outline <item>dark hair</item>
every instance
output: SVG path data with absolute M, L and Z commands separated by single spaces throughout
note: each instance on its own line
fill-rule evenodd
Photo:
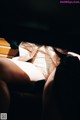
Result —
M 55 75 L 53 87 L 53 91 L 55 95 L 56 100 L 59 110 L 61 113 L 64 120 L 70 120 L 75 119 L 78 120 L 78 118 L 80 119 L 78 112 L 79 112 L 80 104 L 80 60 L 78 58 L 68 54 L 65 54 L 61 59 L 61 61 L 58 67 L 57 68 Z M 77 119 L 76 118 L 77 116 Z

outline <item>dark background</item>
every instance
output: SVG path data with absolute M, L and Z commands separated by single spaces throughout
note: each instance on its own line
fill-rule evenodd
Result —
M 19 40 L 23 40 L 33 42 L 35 42 L 39 44 L 43 44 L 52 45 L 58 47 L 60 47 L 80 53 L 79 45 L 80 37 L 80 4 L 60 4 L 60 1 L 56 0 L 0 0 L 0 36 L 3 37 L 4 37 L 10 41 L 11 40 L 15 40 L 15 41 Z

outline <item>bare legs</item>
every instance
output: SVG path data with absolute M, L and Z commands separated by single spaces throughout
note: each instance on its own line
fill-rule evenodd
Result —
M 10 94 L 11 90 L 14 91 L 14 90 L 17 91 L 23 91 L 23 89 L 25 86 L 26 91 L 28 86 L 33 84 L 34 82 L 39 80 L 44 79 L 44 77 L 40 71 L 33 65 L 29 64 L 25 62 L 20 62 L 16 61 L 18 62 L 17 65 L 12 61 L 10 59 L 4 58 L 0 58 L 0 112 L 7 112 L 9 107 L 10 101 Z M 24 66 L 23 68 L 22 70 L 22 66 Z M 24 87 L 22 87 L 23 84 Z M 26 73 L 28 72 L 29 74 Z M 41 79 L 38 79 L 39 78 Z
M 25 73 L 13 63 L 9 60 L 7 59 L 2 59 L 1 57 L 0 62 L 0 113 L 3 113 L 8 112 L 10 101 L 10 95 L 9 90 L 7 85 L 10 84 L 8 85 L 13 84 L 15 85 L 20 82 L 22 85 L 22 83 L 26 83 L 30 82 L 30 80 L 27 74 Z
M 5 81 L 7 83 L 12 83 L 13 82 L 14 83 L 26 81 L 25 82 L 27 81 L 28 83 L 30 80 L 29 76 L 23 71 L 15 64 L 13 62 L 6 58 L 5 59 L 1 58 L 0 61 L 0 79 Z

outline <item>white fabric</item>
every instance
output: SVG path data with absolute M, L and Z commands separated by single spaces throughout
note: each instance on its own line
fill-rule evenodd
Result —
M 44 46 L 39 46 L 32 43 L 24 42 L 26 43 L 22 42 L 21 43 L 19 46 L 19 56 L 20 56 L 18 60 L 27 61 L 32 58 L 32 62 L 35 67 L 45 76 L 43 77 L 47 79 L 50 74 L 53 70 L 59 63 L 60 59 L 59 58 L 54 51 L 54 49 L 50 46 L 46 46 L 42 45 Z M 24 67 L 24 68 L 21 69 L 27 70 L 26 71 L 26 73 L 29 68 L 26 67 L 28 67 L 26 63 Z M 36 74 L 37 76 L 37 73 Z
M 20 61 L 16 59 L 18 59 L 18 57 L 16 57 L 12 59 L 9 59 L 14 63 L 22 70 L 28 75 L 29 75 L 30 79 L 30 80 L 35 81 L 45 79 L 45 78 L 40 70 L 33 65 L 32 63 Z
M 41 72 L 42 70 L 42 72 L 45 77 L 45 78 L 49 78 L 48 77 L 56 66 L 57 66 L 56 60 L 54 59 L 56 59 L 56 55 L 54 51 L 52 50 L 54 49 L 49 49 L 48 51 L 48 47 L 42 46 L 41 46 L 38 51 L 36 55 L 33 59 L 33 63 Z M 51 56 L 50 54 L 51 52 Z M 49 46 L 49 48 L 50 48 L 50 47 Z M 50 52 L 50 53 L 49 54 L 49 52 Z M 57 59 L 57 61 L 58 61 L 58 60 Z M 53 64 L 53 62 L 54 62 L 54 63 Z
M 78 57 L 79 61 L 80 59 L 80 55 L 76 53 L 72 52 L 68 52 L 68 54 L 70 54 L 74 56 Z
M 26 42 L 21 42 L 19 46 L 19 55 L 22 59 L 23 58 L 24 61 L 28 61 L 29 59 L 33 58 L 33 57 L 36 52 L 38 48 L 39 47 L 34 44 Z

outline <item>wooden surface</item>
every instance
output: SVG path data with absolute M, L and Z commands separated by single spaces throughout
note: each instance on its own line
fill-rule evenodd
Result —
M 6 58 L 4 57 L 11 58 L 15 56 L 16 56 L 17 52 L 18 54 L 18 49 L 13 49 L 11 48 L 9 43 L 3 38 L 0 38 L 0 57 Z
M 3 38 L 0 38 L 0 46 L 8 46 L 9 48 L 10 44 Z

